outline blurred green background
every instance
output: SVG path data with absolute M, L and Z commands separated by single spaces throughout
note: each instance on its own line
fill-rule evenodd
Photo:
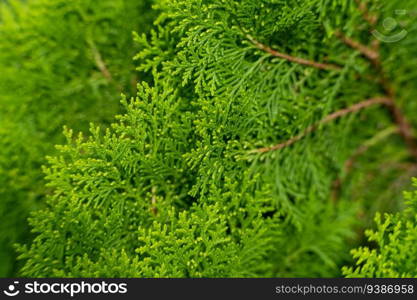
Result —
M 55 150 L 54 145 L 63 142 L 62 128 L 64 124 L 78 131 L 85 131 L 91 122 L 98 124 L 108 124 L 119 110 L 120 94 L 133 95 L 136 88 L 136 82 L 143 75 L 136 71 L 132 58 L 137 51 L 132 36 L 133 31 L 141 33 L 148 31 L 152 23 L 151 1 L 145 0 L 30 0 L 26 1 L 12 0 L 1 0 L 0 5 L 0 277 L 16 275 L 17 265 L 13 244 L 27 241 L 30 235 L 26 219 L 30 212 L 42 206 L 43 200 L 48 191 L 44 184 L 41 166 L 45 161 L 45 156 L 54 154 Z

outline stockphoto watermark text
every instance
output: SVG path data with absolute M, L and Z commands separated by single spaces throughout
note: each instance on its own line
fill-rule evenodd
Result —
M 128 291 L 127 283 L 108 283 L 104 281 L 94 283 L 84 282 L 86 281 L 65 283 L 61 282 L 40 282 L 35 280 L 32 282 L 28 282 L 21 284 L 17 281 L 13 281 L 3 292 L 6 296 L 13 297 L 22 294 L 53 294 L 68 295 L 73 297 L 79 294 L 126 294 Z

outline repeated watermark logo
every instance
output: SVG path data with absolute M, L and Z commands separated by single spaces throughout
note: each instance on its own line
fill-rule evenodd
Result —
M 371 32 L 376 38 L 382 42 L 389 43 L 393 43 L 398 42 L 404 39 L 408 35 L 408 31 L 404 28 L 402 28 L 400 22 L 395 18 L 391 17 L 387 17 L 382 21 L 383 32 L 376 29 Z M 402 16 L 407 15 L 407 10 L 396 10 L 395 13 L 396 16 Z
M 20 294 L 31 295 L 46 295 L 50 294 L 59 295 L 64 295 L 72 297 L 83 294 L 100 294 L 104 295 L 109 294 L 125 294 L 128 292 L 127 283 L 108 283 L 104 281 L 93 283 L 83 281 L 79 282 L 73 282 L 69 283 L 63 282 L 40 282 L 36 280 L 34 281 L 19 285 L 19 281 L 15 281 L 6 288 L 3 292 L 7 297 L 14 297 Z

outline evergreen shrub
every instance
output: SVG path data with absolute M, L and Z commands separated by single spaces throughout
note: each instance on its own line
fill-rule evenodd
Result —
M 390 186 L 405 189 L 417 156 L 413 127 L 417 125 L 416 103 L 411 101 L 417 97 L 416 24 L 413 15 L 399 16 L 400 24 L 407 28 L 407 37 L 394 43 L 383 42 L 372 35 L 397 8 L 411 11 L 417 4 L 416 0 L 369 1 L 363 2 L 340 0 L 158 0 L 155 7 L 160 13 L 150 34 L 137 34 L 135 39 L 140 49 L 136 57 L 139 71 L 149 74 L 147 82 L 139 80 L 137 97 L 123 97 L 124 112 L 108 127 L 92 124 L 88 135 L 74 133 L 73 129 L 66 129 L 67 142 L 59 146 L 60 154 L 51 156 L 45 171 L 50 192 L 46 208 L 33 214 L 30 220 L 35 236 L 33 242 L 18 247 L 25 266 L 20 271 L 24 276 L 103 277 L 329 277 L 341 275 L 341 266 L 350 264 L 349 249 L 362 242 L 360 233 L 375 210 L 400 209 L 401 203 Z M 373 257 L 358 271 L 345 268 L 345 275 L 361 273 L 365 276 L 413 274 L 408 266 L 391 267 L 397 273 L 373 271 Z M 411 220 L 400 225 L 405 249 L 411 248 L 407 238 Z M 361 265 L 366 250 L 357 250 L 355 256 Z M 393 264 L 408 263 L 413 261 L 404 259 Z
M 7 87 L 19 86 L 3 96 L 7 110 L 36 109 L 40 114 L 7 113 L 12 117 L 7 126 L 20 126 L 22 139 L 13 138 L 18 130 L 9 130 L 4 140 L 19 141 L 2 160 L 6 163 L 26 164 L 22 167 L 6 167 L 9 180 L 16 180 L 20 171 L 31 184 L 21 186 L 7 182 L 3 185 L 10 206 L 16 203 L 26 214 L 35 203 L 37 188 L 41 199 L 46 198 L 46 205 L 30 215 L 33 238 L 16 246 L 22 265 L 18 275 L 33 277 L 301 277 L 392 277 L 415 276 L 416 193 L 407 193 L 408 208 L 404 210 L 399 191 L 409 189 L 409 179 L 416 173 L 417 147 L 414 129 L 417 125 L 417 49 L 416 0 L 367 1 L 335 0 L 155 0 L 152 14 L 157 14 L 152 30 L 138 30 L 132 47 L 128 36 L 132 23 L 150 21 L 104 8 L 124 1 L 39 1 L 47 7 L 58 2 L 56 9 L 76 5 L 67 18 L 76 18 L 73 35 L 83 37 L 87 68 L 77 67 L 83 60 L 70 48 L 64 57 L 57 51 L 40 50 L 46 43 L 41 37 L 52 28 L 59 30 L 58 22 L 30 9 L 42 22 L 51 21 L 32 39 L 36 21 L 25 23 L 30 55 L 21 56 L 17 50 L 5 52 L 22 58 L 20 64 L 32 64 L 35 60 L 27 58 L 37 53 L 39 62 L 34 69 L 19 68 L 16 57 L 5 59 L 6 72 L 21 70 L 24 81 L 11 80 Z M 101 43 L 114 45 L 101 48 L 94 28 L 108 29 L 110 37 Z M 116 94 L 122 92 L 122 109 L 114 120 Z M 57 153 L 50 150 L 34 152 L 37 142 L 39 149 L 58 142 Z M 44 185 L 39 171 L 46 153 L 49 161 L 43 168 L 46 177 Z M 131 56 L 135 58 L 140 78 L 133 78 Z M 372 228 L 371 217 L 376 213 L 376 228 L 366 231 L 368 240 L 361 235 L 365 228 Z M 97 25 L 80 30 L 79 18 Z M 393 35 L 393 14 L 402 37 Z M 59 127 L 64 124 L 66 141 L 60 141 Z M 90 84 L 79 90 L 77 82 L 85 78 Z M 12 105 L 14 99 L 26 99 L 28 105 Z M 115 33 L 118 22 L 130 27 Z M 7 14 L 9 20 L 19 20 L 15 12 Z M 58 97 L 67 88 L 75 94 Z M 10 35 L 21 26 L 3 30 Z M 127 9 L 129 13 L 141 14 L 142 10 Z M 39 54 L 30 47 L 38 42 Z M 36 130 L 41 122 L 46 133 Z M 117 62 L 112 69 L 107 59 Z M 107 88 L 96 93 L 101 83 Z M 63 76 L 50 76 L 54 70 Z M 44 137 L 35 139 L 32 131 Z M 67 32 L 63 40 L 72 40 Z M 75 66 L 67 66 L 73 57 Z M 89 133 L 84 132 L 89 122 Z

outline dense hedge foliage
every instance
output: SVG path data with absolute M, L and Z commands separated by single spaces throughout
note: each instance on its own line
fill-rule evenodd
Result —
M 409 188 L 409 178 L 415 174 L 417 151 L 414 129 L 417 122 L 417 89 L 417 25 L 413 13 L 396 16 L 400 25 L 407 29 L 407 36 L 392 43 L 381 41 L 385 21 L 399 8 L 410 12 L 417 4 L 417 0 L 366 1 L 367 7 L 352 0 L 155 0 L 153 13 L 159 12 L 153 28 L 148 34 L 136 33 L 134 48 L 128 36 L 135 22 L 150 22 L 129 14 L 143 14 L 143 1 L 119 1 L 107 2 L 115 7 L 108 18 L 106 2 L 73 1 L 76 8 L 67 19 L 98 20 L 90 30 L 77 20 L 73 25 L 77 50 L 81 34 L 87 67 L 79 67 L 82 61 L 72 45 L 66 54 L 47 55 L 40 49 L 40 60 L 24 58 L 21 63 L 39 62 L 38 68 L 46 73 L 22 67 L 28 82 L 15 89 L 41 114 L 32 121 L 34 114 L 21 114 L 21 119 L 9 119 L 10 126 L 20 126 L 29 138 L 8 149 L 27 149 L 27 154 L 6 154 L 2 160 L 26 165 L 19 167 L 4 165 L 10 182 L 24 176 L 26 186 L 4 183 L 8 206 L 17 201 L 24 217 L 37 200 L 47 199 L 46 206 L 32 213 L 30 220 L 34 238 L 17 246 L 23 265 L 19 275 L 40 277 L 251 277 L 414 276 L 415 209 L 409 208 L 404 213 L 388 214 L 382 220 L 377 213 L 377 229 L 367 232 L 370 242 L 376 242 L 375 249 L 359 248 L 350 256 L 349 251 L 366 242 L 361 234 L 377 211 L 394 211 L 402 209 L 401 190 Z M 44 154 L 49 154 L 45 186 L 38 177 Z M 54 154 L 50 148 L 52 143 L 60 143 L 59 126 L 66 124 L 65 140 Z M 123 111 L 111 122 L 111 115 L 117 110 L 116 95 L 123 91 Z M 133 78 L 129 51 L 133 51 L 141 78 Z M 74 5 L 44 0 L 36 3 L 55 9 Z M 409 207 L 415 207 L 415 194 L 408 194 Z M 17 97 L 8 86 L 5 101 Z M 44 28 L 51 30 L 58 21 L 52 18 Z M 43 137 L 35 140 L 28 130 L 34 130 Z M 128 8 L 128 14 L 116 13 L 118 7 Z M 101 35 L 93 30 L 98 27 L 110 32 Z M 78 79 L 88 81 L 79 92 Z M 75 94 L 58 97 L 67 88 Z M 92 121 L 88 134 L 85 129 L 86 121 Z M 29 40 L 46 45 L 40 37 Z M 33 126 L 43 121 L 43 131 Z M 15 58 L 4 60 L 10 63 L 15 67 Z M 80 99 L 79 106 L 73 107 L 74 99 Z M 30 56 L 39 53 L 29 47 Z M 122 33 L 115 34 L 118 22 Z M 74 70 L 67 65 L 74 59 Z M 31 37 L 32 29 L 23 31 Z M 9 132 L 6 138 L 16 141 Z M 77 10 L 85 5 L 84 14 Z M 63 78 L 52 74 L 55 69 Z M 33 106 L 33 101 L 45 103 Z M 15 12 L 8 19 L 15 20 Z M 51 109 L 51 102 L 59 105 Z
M 151 23 L 150 1 L 144 0 L 131 1 L 127 0 L 61 0 L 45 0 L 19 1 L 0 2 L 0 180 L 0 276 L 11 275 L 16 268 L 14 257 L 13 243 L 25 241 L 28 237 L 28 227 L 25 222 L 29 212 L 36 208 L 42 207 L 45 195 L 50 193 L 50 189 L 45 188 L 41 169 L 41 165 L 45 163 L 45 155 L 55 154 L 54 145 L 63 142 L 62 126 L 67 125 L 77 130 L 87 130 L 90 122 L 107 125 L 120 108 L 119 101 L 120 93 L 133 94 L 135 90 L 135 83 L 138 79 L 132 58 L 137 49 L 132 40 L 132 31 L 142 32 L 148 30 Z

